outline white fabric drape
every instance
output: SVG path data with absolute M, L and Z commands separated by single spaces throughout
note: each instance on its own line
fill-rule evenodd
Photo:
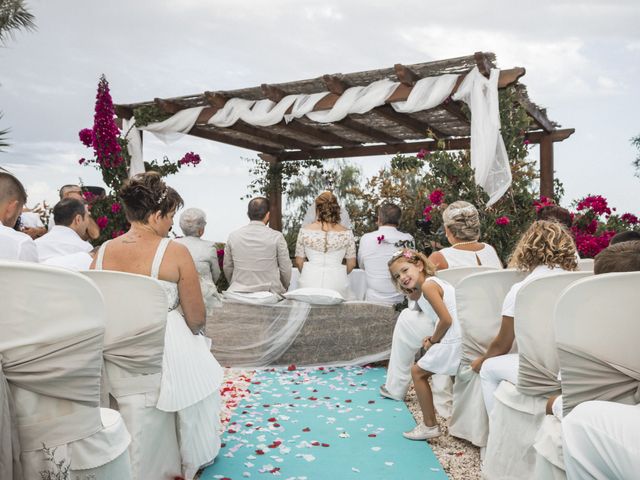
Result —
M 487 206 L 494 204 L 508 189 L 512 180 L 510 167 L 505 145 L 500 132 L 500 123 L 497 85 L 500 71 L 496 69 L 491 69 L 490 78 L 486 80 L 476 66 L 465 78 L 452 98 L 463 101 L 468 105 L 471 111 L 471 164 L 475 171 L 475 178 L 476 184 L 482 187 L 490 196 Z
M 459 75 L 451 74 L 447 74 L 439 76 L 423 78 L 416 82 L 409 95 L 406 101 L 394 102 L 390 105 L 398 112 L 405 113 L 412 113 L 433 108 L 443 103 L 451 93 Z

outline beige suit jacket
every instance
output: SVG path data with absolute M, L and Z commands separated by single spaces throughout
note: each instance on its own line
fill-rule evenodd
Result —
M 245 292 L 270 291 L 274 293 L 285 293 L 291 280 L 292 265 L 286 242 L 281 232 L 269 228 L 260 221 L 251 221 L 249 224 L 231 233 L 226 244 L 223 265 L 223 271 L 230 284 L 228 291 Z

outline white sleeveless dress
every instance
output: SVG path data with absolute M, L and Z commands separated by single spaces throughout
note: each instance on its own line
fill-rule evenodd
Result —
M 458 321 L 454 288 L 447 282 L 437 277 L 433 276 L 428 278 L 424 281 L 432 281 L 438 284 L 443 290 L 444 294 L 443 299 L 444 303 L 452 318 L 452 323 L 439 343 L 432 345 L 422 357 L 416 362 L 421 369 L 437 374 L 450 375 L 456 375 L 460 363 L 462 340 L 460 326 Z M 430 304 L 422 295 L 417 302 L 423 312 L 435 321 L 435 328 L 440 321 Z
M 453 247 L 447 247 L 439 250 L 446 260 L 449 268 L 473 266 L 485 266 L 489 267 L 502 268 L 502 264 L 494 248 L 490 244 L 483 243 L 484 248 L 478 251 L 473 251 L 457 249 Z
M 169 412 L 177 412 L 179 439 L 183 473 L 186 479 L 193 479 L 199 468 L 213 462 L 220 449 L 220 390 L 223 380 L 223 369 L 210 351 L 211 341 L 203 335 L 193 335 L 179 309 L 180 302 L 177 283 L 158 279 L 160 266 L 170 239 L 166 238 L 160 241 L 151 267 L 151 277 L 159 281 L 167 295 L 169 309 L 166 327 L 160 393 L 156 408 Z M 106 245 L 110 242 L 104 242 L 99 251 L 95 268 L 101 271 Z

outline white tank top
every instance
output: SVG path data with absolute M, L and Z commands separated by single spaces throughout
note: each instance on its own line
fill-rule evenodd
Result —
M 449 268 L 456 267 L 479 266 L 478 265 L 498 268 L 502 268 L 502 264 L 494 248 L 483 242 L 484 248 L 478 251 L 472 251 L 457 249 L 450 246 L 439 251 L 444 257 L 446 259 Z

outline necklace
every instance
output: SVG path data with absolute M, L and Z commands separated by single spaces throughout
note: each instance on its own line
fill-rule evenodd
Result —
M 457 242 L 453 244 L 452 243 L 452 247 L 455 247 L 461 245 L 468 245 L 477 243 L 477 241 L 475 240 L 471 241 Z

